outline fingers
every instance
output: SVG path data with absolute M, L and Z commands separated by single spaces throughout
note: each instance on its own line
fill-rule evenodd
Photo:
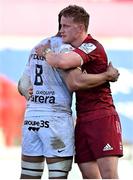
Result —
M 40 56 L 44 56 L 45 58 L 45 53 L 44 53 L 46 49 L 51 48 L 51 43 L 50 39 L 49 39 L 46 44 L 37 46 L 35 49 L 35 52 Z
M 111 66 L 109 65 L 113 65 L 112 64 L 111 60 L 108 65 Z
M 120 74 L 118 70 L 119 69 L 117 69 L 113 67 L 111 62 L 110 61 L 108 68 L 107 67 L 108 80 L 112 82 L 114 82 L 118 80 Z
M 109 80 L 112 82 L 116 82 L 118 80 L 120 73 L 118 72 L 116 72 L 112 78 Z
M 28 92 L 30 98 L 33 94 L 33 88 L 29 88 L 28 91 Z
M 111 60 L 108 65 L 109 66 L 113 66 Z
M 116 77 L 118 78 L 120 74 L 119 70 L 117 69 L 115 69 L 116 73 Z
M 36 46 L 35 51 L 39 56 L 43 56 L 43 53 L 44 49 L 42 45 L 37 47 Z

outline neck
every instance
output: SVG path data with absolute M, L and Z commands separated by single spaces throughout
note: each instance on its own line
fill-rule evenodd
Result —
M 89 34 L 85 33 L 84 34 L 83 33 L 81 37 L 81 35 L 76 38 L 75 41 L 72 42 L 71 45 L 76 48 L 80 46 L 86 38 L 88 35 Z

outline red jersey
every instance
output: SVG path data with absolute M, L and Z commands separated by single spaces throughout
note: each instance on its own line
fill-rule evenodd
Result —
M 83 116 L 87 117 L 84 119 L 89 120 L 93 120 L 98 118 L 96 117 L 103 117 L 107 115 L 114 114 L 116 113 L 111 93 L 110 86 L 109 82 L 107 82 L 97 87 L 85 90 L 80 90 L 76 92 L 76 105 L 77 115 L 79 116 Z M 108 62 L 107 61 L 107 56 L 105 51 L 103 47 L 98 41 L 94 39 L 93 39 L 89 34 L 80 47 L 75 49 L 74 51 L 79 54 L 82 57 L 83 61 L 82 69 L 83 73 L 84 71 L 88 73 L 89 74 L 96 74 L 101 73 L 106 71 Z

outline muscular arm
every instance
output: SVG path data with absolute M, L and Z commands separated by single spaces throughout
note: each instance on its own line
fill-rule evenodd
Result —
M 83 61 L 80 55 L 76 53 L 73 51 L 72 51 L 68 53 L 61 53 L 57 54 L 52 52 L 47 53 L 45 57 L 46 57 L 46 60 L 48 63 L 49 64 L 53 67 L 64 69 L 74 68 L 82 65 L 82 61 Z
M 50 48 L 50 43 L 49 43 L 45 45 L 43 45 L 36 47 L 36 53 L 40 56 L 44 56 L 45 58 L 48 63 L 49 64 L 53 67 L 64 69 L 68 69 L 78 67 L 82 65 L 83 61 L 80 55 L 77 53 L 71 50 L 70 47 L 67 47 L 68 46 L 69 46 L 71 45 L 67 45 L 66 44 L 66 48 L 63 50 L 62 48 L 63 52 L 58 53 L 58 54 L 53 52 Z
M 85 74 L 76 68 L 76 69 L 64 71 L 63 75 L 64 79 L 65 80 L 68 87 L 71 91 L 74 91 L 80 89 L 85 89 L 95 87 L 100 85 L 106 82 L 107 81 L 116 81 L 119 75 L 119 73 L 117 69 L 113 68 L 112 64 L 110 64 L 106 72 L 99 74 Z M 48 63 L 54 67 L 57 67 L 63 69 L 68 69 L 77 67 L 81 66 L 82 62 L 82 59 L 79 54 L 78 54 L 73 51 L 71 51 L 71 53 L 69 48 L 64 51 L 68 53 L 61 53 L 57 54 L 53 52 L 50 49 L 46 54 L 45 51 L 45 47 L 43 46 L 39 46 L 41 47 L 36 48 L 36 53 L 39 55 L 43 55 L 44 52 L 45 58 L 46 58 Z M 46 46 L 47 49 L 49 49 L 49 46 Z
M 76 90 L 92 88 L 100 85 L 108 81 L 115 82 L 113 81 L 117 81 L 118 76 L 119 78 L 119 74 L 118 70 L 113 67 L 111 63 L 110 63 L 106 72 L 98 74 L 92 74 L 82 73 L 82 71 L 78 68 L 73 69 L 69 70 L 63 72 L 63 77 L 66 83 L 69 90 L 72 91 L 76 91 Z

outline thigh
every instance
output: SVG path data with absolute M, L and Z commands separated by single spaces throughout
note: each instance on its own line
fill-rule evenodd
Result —
M 32 156 L 42 156 L 43 154 L 43 144 L 38 134 L 39 130 L 38 126 L 36 125 L 39 123 L 37 119 L 33 118 L 32 119 L 28 120 L 30 119 L 24 121 L 24 124 L 22 130 L 22 153 L 23 155 Z
M 116 156 L 121 157 L 123 154 L 122 140 L 121 133 L 121 128 L 119 119 L 118 115 L 111 115 L 109 116 L 104 117 L 101 119 L 97 119 L 99 120 L 94 121 L 94 127 L 95 125 L 94 131 L 95 137 L 94 141 L 95 140 L 92 145 L 92 149 L 95 159 L 96 159 L 108 156 Z
M 40 162 L 44 162 L 45 158 L 44 156 L 31 156 L 23 155 L 22 153 L 22 161 L 33 162 L 35 163 Z
M 79 120 L 77 124 L 76 123 L 75 135 L 76 155 L 76 162 L 78 163 L 82 163 L 91 161 L 95 161 L 99 158 L 100 158 L 111 155 L 118 156 L 122 156 L 123 154 L 122 146 L 121 129 L 119 118 L 117 115 L 110 115 L 99 119 L 86 122 L 84 122 L 82 118 L 80 122 Z
M 49 123 L 49 127 L 47 129 L 41 128 L 39 131 L 39 136 L 43 144 L 43 155 L 46 157 L 62 157 L 73 156 L 74 152 L 74 124 L 72 118 L 72 116 L 66 116 L 68 115 L 63 116 L 62 117 L 60 113 L 60 116 L 55 114 L 55 116 L 47 117 L 43 117 L 45 118 L 44 121 L 46 121 L 46 119 Z
M 91 147 L 92 144 L 94 140 L 93 137 L 93 123 L 92 121 L 86 122 L 84 123 L 82 120 L 78 119 L 77 124 L 76 122 L 75 133 L 75 150 L 76 148 L 75 162 L 79 164 L 84 163 L 91 161 L 95 161 L 95 158 L 92 152 Z

